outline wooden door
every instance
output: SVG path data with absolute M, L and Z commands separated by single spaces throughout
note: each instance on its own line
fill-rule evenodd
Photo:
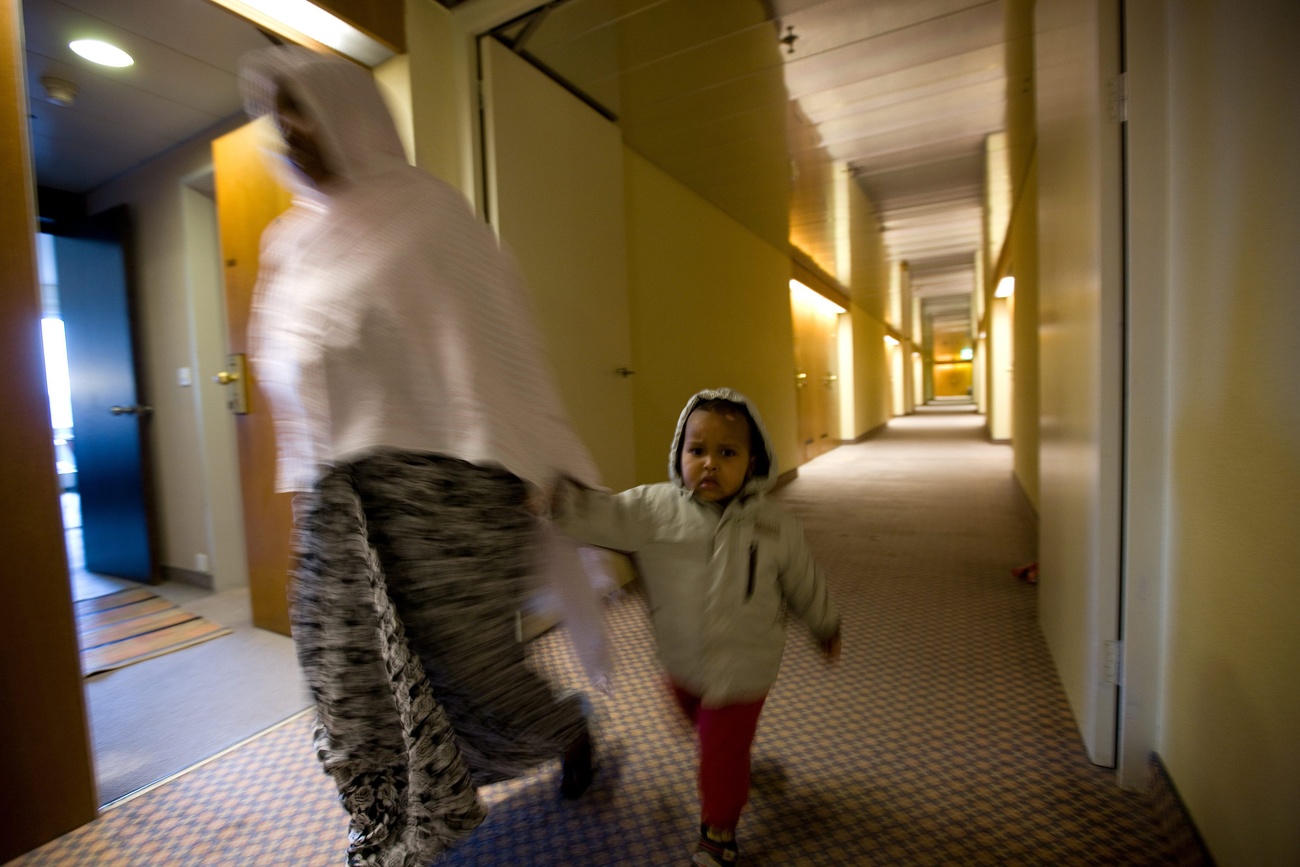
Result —
M 6 375 L 6 404 L 0 418 L 0 490 L 0 545 L 6 553 L 6 603 L 0 607 L 0 743 L 5 777 L 0 803 L 4 834 L 0 834 L 0 862 L 6 862 L 95 818 L 97 801 L 86 724 L 84 696 L 66 562 L 39 325 L 41 312 L 35 254 L 36 218 L 27 118 L 20 3 L 0 4 L 0 173 L 6 180 L 0 187 L 0 364 Z
M 838 322 L 836 314 L 821 309 L 806 296 L 791 294 L 796 372 L 797 407 L 800 463 L 804 463 L 839 445 Z
M 290 194 L 273 178 L 259 146 L 261 119 L 213 141 L 215 189 L 226 300 L 227 330 L 230 354 L 247 354 L 247 326 L 258 269 L 258 257 L 261 233 L 291 202 Z M 249 365 L 249 412 L 236 415 L 242 502 L 253 625 L 288 636 L 290 630 L 287 599 L 292 524 L 291 497 L 274 491 L 275 445 L 271 416 L 256 387 L 256 371 Z

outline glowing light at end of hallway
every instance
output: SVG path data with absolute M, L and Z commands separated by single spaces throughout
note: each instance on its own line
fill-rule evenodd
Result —
M 68 45 L 73 51 L 85 59 L 97 64 L 112 67 L 127 67 L 134 64 L 134 60 L 128 53 L 113 45 L 99 40 L 75 40 Z
M 970 348 L 962 348 L 959 354 L 959 358 L 964 361 L 968 361 L 973 359 L 973 350 Z
M 999 298 L 1006 298 L 1012 296 L 1014 292 L 1015 281 L 1013 276 L 1005 276 L 998 283 L 994 293 L 994 297 Z
M 827 298 L 796 279 L 790 279 L 789 284 L 792 295 L 802 301 L 811 305 L 819 313 L 825 315 L 835 315 L 847 312 L 844 307 Z

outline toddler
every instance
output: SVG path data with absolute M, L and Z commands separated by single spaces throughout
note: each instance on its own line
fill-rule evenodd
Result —
M 695 728 L 699 750 L 698 788 L 701 805 L 700 841 L 692 863 L 709 867 L 737 862 L 736 826 L 748 796 L 751 747 L 764 701 L 777 676 L 785 641 L 784 607 L 804 621 L 830 660 L 839 655 L 839 618 L 795 516 L 766 501 L 763 494 L 776 482 L 776 456 L 758 414 L 747 398 L 731 389 L 704 390 L 690 399 L 679 418 L 670 453 L 670 482 L 640 486 L 613 496 L 566 481 L 557 488 L 552 508 L 560 528 L 582 542 L 633 554 L 646 592 L 660 659 L 678 704 Z

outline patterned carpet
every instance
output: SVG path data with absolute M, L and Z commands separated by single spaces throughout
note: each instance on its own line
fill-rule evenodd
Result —
M 767 703 L 757 739 L 754 791 L 740 831 L 743 865 L 1150 865 L 1168 863 L 1170 846 L 1145 798 L 1116 789 L 1113 772 L 1089 764 L 1036 622 L 1035 588 L 1012 577 L 1009 570 L 1034 559 L 1033 519 L 1010 477 L 1010 449 L 984 442 L 976 415 L 937 412 L 900 419 L 871 441 L 843 447 L 807 465 L 777 496 L 803 517 L 814 551 L 826 567 L 845 620 L 844 658 L 835 669 L 822 664 L 805 632 L 793 628 L 781 680 Z M 591 791 L 578 802 L 561 801 L 555 764 L 527 778 L 484 790 L 491 818 L 443 863 L 455 865 L 687 864 L 696 827 L 691 733 L 675 715 L 654 663 L 643 601 L 634 590 L 611 600 L 608 617 L 618 652 L 613 698 L 596 697 L 601 768 Z M 297 718 L 13 863 L 27 865 L 341 865 L 346 822 L 311 754 L 306 718 Z M 537 663 L 557 679 L 577 686 L 579 670 L 557 631 L 535 642 Z

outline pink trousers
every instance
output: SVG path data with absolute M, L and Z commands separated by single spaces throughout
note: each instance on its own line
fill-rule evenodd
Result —
M 734 830 L 747 800 L 750 778 L 750 751 L 765 698 L 756 701 L 713 708 L 703 707 L 700 698 L 670 682 L 675 699 L 696 730 L 699 755 L 698 785 L 702 823 L 712 827 Z

